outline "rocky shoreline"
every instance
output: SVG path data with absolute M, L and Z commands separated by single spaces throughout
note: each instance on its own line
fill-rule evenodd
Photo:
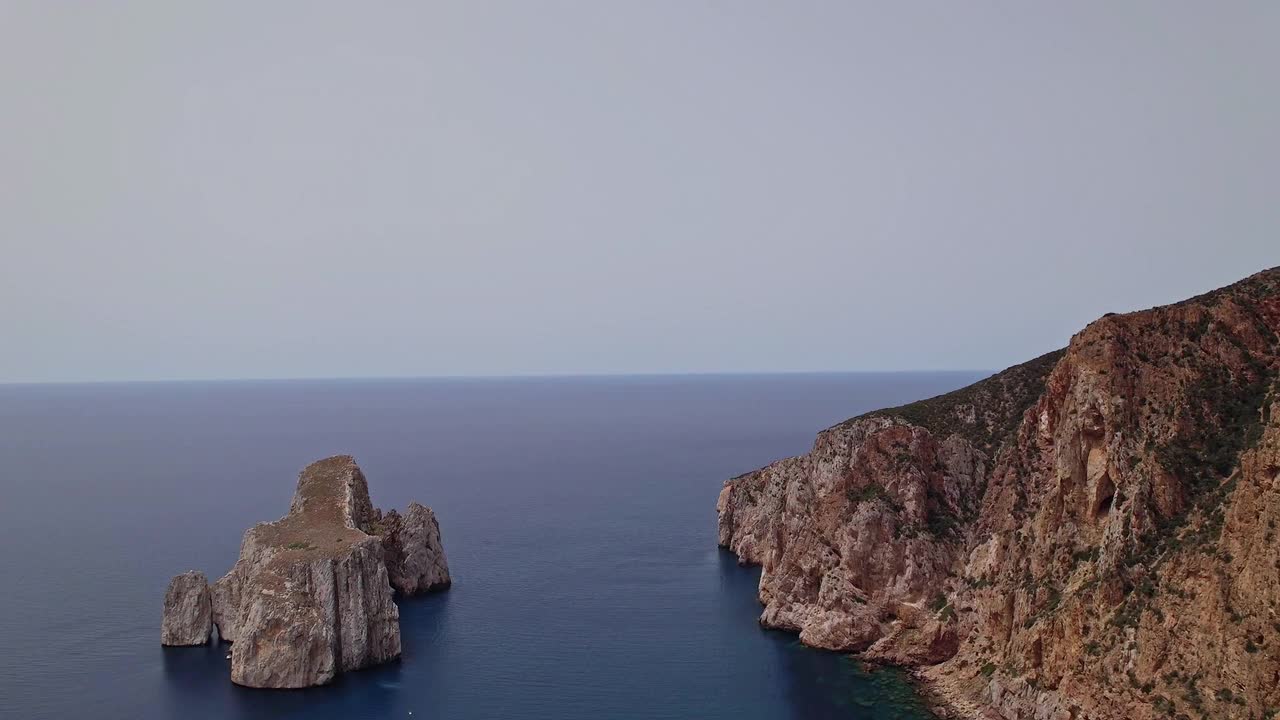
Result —
M 301 472 L 288 514 L 277 521 L 257 524 L 245 532 L 236 566 L 212 585 L 201 572 L 192 570 L 174 577 L 166 591 L 162 619 L 161 644 L 175 646 L 208 644 L 215 628 L 220 639 L 231 644 L 231 680 L 238 685 L 259 688 L 299 688 L 327 684 L 339 673 L 391 661 L 401 654 L 399 614 L 392 592 L 411 595 L 449 587 L 451 579 L 434 512 L 418 503 L 410 503 L 403 516 L 394 510 L 384 513 L 371 505 L 365 476 L 350 456 L 334 456 L 311 464 Z
M 1073 337 L 1068 346 L 947 395 L 859 416 L 821 432 L 811 451 L 727 481 L 717 502 L 720 545 L 761 570 L 761 625 L 798 632 L 803 643 L 909 668 L 957 717 L 1050 720 L 1150 720 L 1176 716 L 1250 719 L 1270 716 L 1280 707 L 1280 632 L 1276 604 L 1280 589 L 1280 276 L 1280 267 L 1177 304 L 1101 318 Z
M 974 702 L 975 693 L 973 688 L 965 688 L 954 678 L 938 674 L 933 671 L 934 666 L 907 668 L 920 691 L 933 712 L 945 720 L 1003 720 L 993 708 Z

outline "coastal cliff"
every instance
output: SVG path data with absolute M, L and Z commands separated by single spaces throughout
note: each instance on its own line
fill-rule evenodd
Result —
M 761 568 L 762 625 L 799 632 L 803 643 L 913 668 L 965 715 L 1031 719 L 1271 718 L 1280 708 L 1280 505 L 1280 269 L 1271 269 L 1219 290 L 1173 305 L 1099 319 L 1072 338 L 1066 347 L 947 395 L 854 418 L 820 433 L 810 452 L 727 481 L 718 501 L 719 544 Z
M 175 577 L 166 593 L 162 626 L 163 645 L 190 645 L 207 643 L 215 626 L 221 639 L 232 643 L 231 680 L 239 685 L 262 688 L 299 688 L 329 683 L 339 673 L 385 662 L 400 656 L 399 612 L 392 596 L 393 589 L 407 595 L 448 586 L 451 581 L 434 513 L 414 502 L 403 518 L 393 510 L 385 514 L 372 506 L 364 475 L 350 456 L 336 456 L 313 463 L 301 472 L 288 515 L 276 521 L 258 524 L 245 532 L 236 566 L 210 587 L 201 573 L 193 571 Z

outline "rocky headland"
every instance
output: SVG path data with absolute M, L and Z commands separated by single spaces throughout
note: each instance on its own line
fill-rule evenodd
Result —
M 215 626 L 220 639 L 231 643 L 231 680 L 240 685 L 259 688 L 301 688 L 329 683 L 340 673 L 397 659 L 401 651 L 398 609 L 393 599 L 393 589 L 407 596 L 449 586 L 450 577 L 436 518 L 430 509 L 412 502 L 403 516 L 393 510 L 384 514 L 371 504 L 365 477 L 351 456 L 335 456 L 313 463 L 301 472 L 288 514 L 276 521 L 257 524 L 243 536 L 238 561 L 227 574 L 210 586 L 202 572 L 190 571 L 174 577 L 165 595 L 161 638 L 164 645 L 201 645 L 209 642 Z
M 761 568 L 762 625 L 798 632 L 803 643 L 914 668 L 959 714 L 987 718 L 1051 720 L 1270 719 L 1280 714 L 1280 333 L 1279 267 L 1184 302 L 1134 313 L 1105 315 L 1073 337 L 1068 346 L 947 395 L 850 419 L 820 433 L 810 452 L 727 481 L 718 501 L 719 544 Z

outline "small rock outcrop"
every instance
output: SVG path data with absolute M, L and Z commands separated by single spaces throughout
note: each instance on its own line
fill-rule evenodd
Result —
M 403 517 L 394 510 L 388 511 L 382 518 L 380 524 L 391 586 L 403 594 L 410 595 L 448 587 L 451 583 L 447 561 L 442 547 L 438 523 L 432 510 L 416 502 L 410 502 Z
M 798 631 L 802 642 L 914 668 L 960 711 L 1008 720 L 1155 720 L 1161 718 L 1271 719 L 1280 709 L 1280 267 L 1174 305 L 1103 317 L 1074 336 L 1066 347 L 944 396 L 862 415 L 821 432 L 810 452 L 727 481 L 718 501 L 719 543 L 747 563 L 761 565 L 762 625 Z
M 192 570 L 176 576 L 171 580 L 165 595 L 161 636 L 162 644 L 170 646 L 193 646 L 206 644 L 210 641 L 212 625 L 211 610 L 211 595 L 206 577 L 202 572 Z
M 351 456 L 335 456 L 312 464 L 301 472 L 288 515 L 277 521 L 259 524 L 245 532 L 236 566 L 210 587 L 202 573 L 188 572 L 174 578 L 165 599 L 161 641 L 167 645 L 204 644 L 215 625 L 222 640 L 232 642 L 231 680 L 239 685 L 260 688 L 298 688 L 327 684 L 340 672 L 372 666 L 400 656 L 399 611 L 393 599 L 393 588 L 407 595 L 447 586 L 451 582 L 434 513 L 413 502 L 403 519 L 393 510 L 384 515 L 370 501 L 365 477 Z

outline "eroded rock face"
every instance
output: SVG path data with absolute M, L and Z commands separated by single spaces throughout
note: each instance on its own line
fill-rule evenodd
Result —
M 387 512 L 382 519 L 382 535 L 390 581 L 393 588 L 407 595 L 448 587 L 451 583 L 447 560 L 441 543 L 439 525 L 432 510 L 416 502 L 410 502 L 403 517 L 394 510 Z
M 1008 426 L 1043 389 L 1044 375 L 1062 353 L 1051 354 L 1009 370 L 967 390 L 962 402 L 938 411 L 938 421 L 958 430 L 943 436 L 902 416 L 926 413 L 904 409 L 868 414 L 821 432 L 810 454 L 779 462 L 727 482 L 719 501 L 719 542 L 745 562 L 763 566 L 758 595 L 765 608 L 760 621 L 768 627 L 796 630 L 807 644 L 834 650 L 861 651 L 875 644 L 884 657 L 938 656 L 938 643 L 915 633 L 893 632 L 895 619 L 916 616 L 929 604 L 940 613 L 947 603 L 936 599 L 960 557 L 959 537 L 964 519 L 974 517 L 991 462 L 992 436 Z M 918 643 L 927 647 L 890 647 L 895 643 Z
M 210 641 L 212 622 L 210 589 L 204 573 L 193 570 L 173 577 L 165 593 L 161 634 L 161 644 L 169 646 L 185 646 L 204 645 Z
M 728 481 L 719 499 L 719 542 L 745 562 L 761 564 L 762 624 L 799 631 L 804 642 L 903 665 L 930 666 L 927 675 L 953 698 L 992 708 L 1003 718 L 1256 718 L 1280 706 L 1280 269 L 1274 269 L 1184 303 L 1100 319 L 1072 338 L 1070 346 L 946 396 L 858 417 L 821 433 L 811 452 Z
M 365 477 L 350 456 L 338 456 L 316 462 L 302 470 L 288 515 L 276 521 L 258 524 L 244 533 L 238 563 L 210 588 L 200 573 L 181 575 L 170 584 L 181 589 L 174 597 L 204 597 L 205 618 L 217 627 L 221 638 L 232 643 L 231 680 L 240 685 L 263 688 L 299 688 L 329 683 L 339 673 L 378 664 L 398 657 L 401 651 L 397 608 L 388 571 L 388 545 L 398 554 L 389 563 L 404 575 L 404 557 L 418 558 L 434 571 L 437 556 L 448 580 L 438 526 L 431 511 L 413 502 L 407 515 L 416 523 L 409 532 L 399 532 L 394 539 L 380 533 L 382 513 L 372 506 Z M 399 589 L 407 594 L 442 586 L 442 582 L 423 582 L 423 572 L 412 576 L 416 583 Z M 184 615 L 171 610 L 167 595 L 164 628 L 180 623 Z

